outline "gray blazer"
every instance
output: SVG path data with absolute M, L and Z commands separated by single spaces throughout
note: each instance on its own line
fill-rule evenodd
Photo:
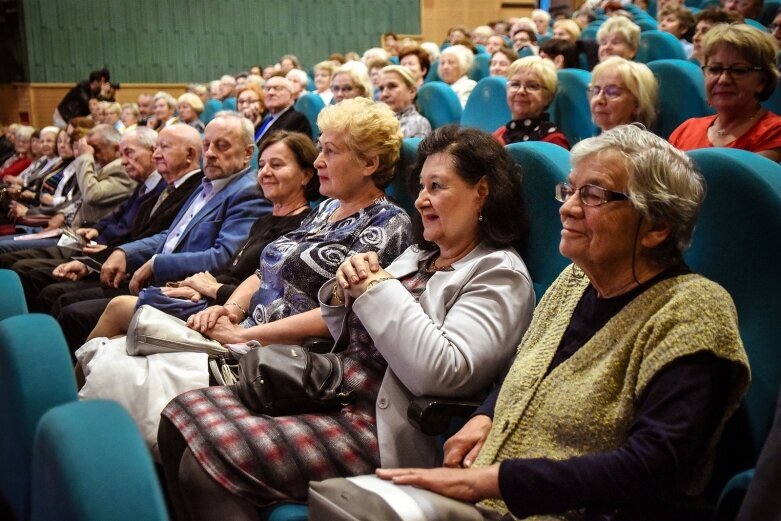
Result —
M 492 250 L 481 245 L 453 265 L 453 270 L 434 273 L 417 303 L 397 279 L 376 285 L 353 302 L 352 307 L 388 364 L 378 395 L 376 410 L 381 467 L 432 467 L 438 465 L 438 438 L 424 435 L 407 422 L 406 410 L 412 398 L 422 396 L 482 398 L 489 387 L 509 365 L 514 352 L 530 322 L 535 303 L 531 280 L 525 265 L 515 250 Z M 346 310 L 343 306 L 328 306 L 334 279 L 321 288 L 319 296 L 323 316 L 334 338 L 339 338 Z M 421 252 L 413 245 L 385 269 L 397 278 L 418 271 L 420 262 L 430 257 L 433 252 Z

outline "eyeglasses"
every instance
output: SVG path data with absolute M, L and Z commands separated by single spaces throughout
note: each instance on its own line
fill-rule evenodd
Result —
M 715 79 L 725 73 L 729 73 L 730 77 L 734 79 L 742 79 L 748 76 L 749 73 L 756 71 L 761 71 L 762 67 L 740 66 L 734 66 L 726 67 L 718 65 L 711 66 L 707 65 L 701 67 L 705 75 Z
M 260 103 L 260 100 L 250 99 L 238 99 L 237 102 L 237 106 L 248 105 L 252 105 L 258 103 Z
M 282 85 L 267 85 L 265 86 L 264 87 L 264 91 L 269 92 L 273 91 L 274 92 L 282 91 L 285 90 L 289 90 L 286 86 Z
M 509 93 L 514 93 L 519 91 L 525 88 L 526 92 L 533 93 L 539 92 L 545 88 L 544 86 L 536 82 L 532 82 L 524 83 L 517 81 L 510 81 L 506 83 L 506 88 Z
M 574 193 L 578 192 L 582 203 L 588 206 L 596 207 L 612 201 L 625 200 L 629 200 L 629 195 L 624 193 L 608 190 L 598 186 L 589 184 L 576 188 L 567 183 L 558 183 L 555 187 L 555 199 L 560 202 L 565 203 Z
M 770 32 L 773 32 L 780 27 L 781 27 L 781 24 L 775 23 L 773 23 L 769 25 L 768 28 Z
M 590 98 L 598 97 L 601 93 L 608 99 L 616 99 L 622 94 L 625 89 L 617 85 L 613 84 L 603 86 L 591 85 L 587 86 L 587 93 Z
M 348 86 L 331 86 L 331 91 L 334 93 L 338 93 L 342 92 L 347 93 L 352 92 L 355 88 L 355 87 L 347 85 Z

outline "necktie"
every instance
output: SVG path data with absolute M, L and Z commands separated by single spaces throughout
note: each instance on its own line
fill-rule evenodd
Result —
M 175 185 L 168 185 L 162 192 L 160 195 L 151 212 L 150 215 L 154 215 L 159 208 L 167 197 L 175 190 Z

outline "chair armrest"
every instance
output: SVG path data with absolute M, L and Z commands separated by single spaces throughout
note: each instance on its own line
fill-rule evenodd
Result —
M 480 404 L 481 402 L 463 399 L 450 399 L 431 397 L 420 397 L 413 400 L 408 406 L 407 417 L 414 426 L 425 434 L 435 436 L 447 433 L 451 430 L 451 423 L 454 418 L 468 418 Z

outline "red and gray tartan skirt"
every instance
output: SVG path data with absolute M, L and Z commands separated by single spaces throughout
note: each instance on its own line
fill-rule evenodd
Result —
M 354 403 L 332 414 L 313 414 L 279 417 L 252 414 L 240 401 L 232 386 L 217 386 L 188 392 L 177 397 L 162 412 L 181 432 L 190 449 L 205 470 L 226 489 L 258 506 L 265 506 L 281 501 L 306 501 L 309 480 L 320 480 L 332 477 L 372 473 L 379 465 L 375 411 L 376 397 L 387 365 L 356 317 L 349 317 L 350 344 L 343 354 L 345 384 L 356 391 L 357 398 Z

